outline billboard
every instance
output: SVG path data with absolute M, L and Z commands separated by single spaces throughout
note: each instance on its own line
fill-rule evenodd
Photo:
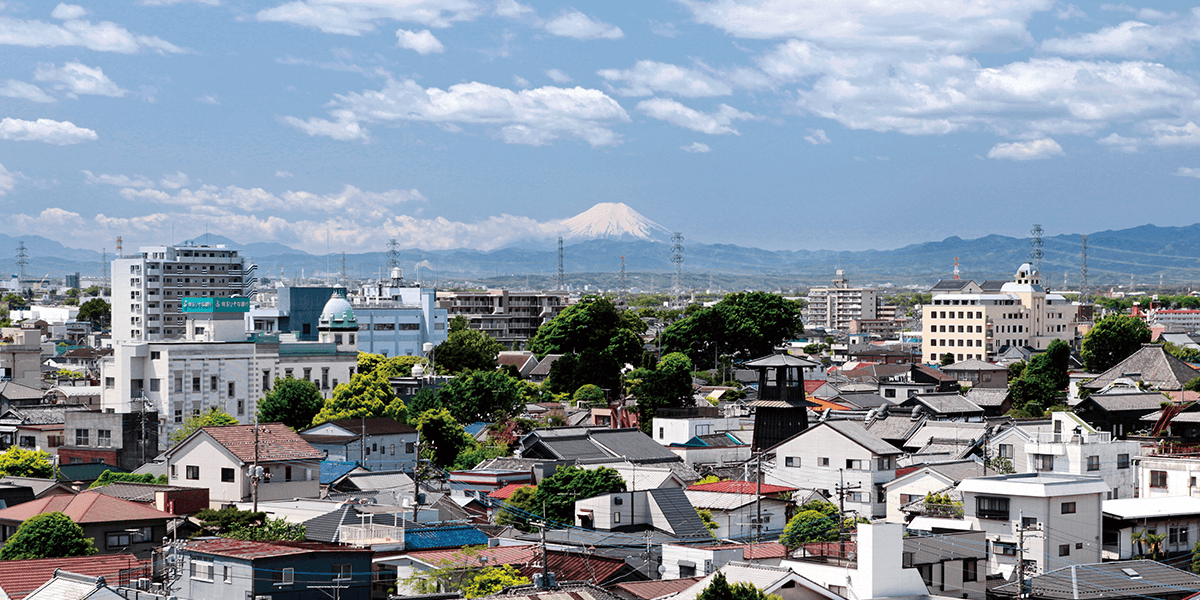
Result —
M 245 313 L 249 311 L 250 305 L 250 298 L 235 297 L 231 298 L 217 297 L 184 297 L 181 301 L 181 312 L 186 313 Z

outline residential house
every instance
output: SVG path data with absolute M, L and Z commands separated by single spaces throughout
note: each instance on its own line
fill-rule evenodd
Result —
M 1024 537 L 1024 556 L 1032 573 L 1039 573 L 1065 565 L 1095 563 L 1101 559 L 1101 503 L 1110 488 L 1101 478 L 1082 475 L 1037 472 L 1039 473 L 1010 474 L 964 479 L 957 487 L 963 498 L 964 521 L 971 529 L 984 531 L 990 544 L 988 575 L 999 574 L 1009 577 L 1016 565 L 1020 539 Z M 1037 534 L 1024 536 L 1022 529 Z
M 648 490 L 611 493 L 575 501 L 575 525 L 581 528 L 607 532 L 631 532 L 651 529 L 660 531 L 681 539 L 707 539 L 711 537 L 682 488 L 657 488 Z
M 670 450 L 681 457 L 684 463 L 693 468 L 712 465 L 723 466 L 728 463 L 742 463 L 751 458 L 751 445 L 743 441 L 728 431 L 714 434 L 694 436 L 685 442 L 669 445 Z
M 1115 388 L 1108 391 L 1093 393 L 1075 405 L 1074 412 L 1097 430 L 1108 432 L 1115 438 L 1121 439 L 1144 430 L 1148 431 L 1153 425 L 1142 422 L 1142 418 L 1161 409 L 1161 404 L 1170 401 L 1159 392 Z
M 1158 550 L 1168 557 L 1191 553 L 1200 535 L 1200 498 L 1185 496 L 1107 500 L 1103 504 L 1103 550 L 1105 560 L 1124 560 L 1150 553 L 1149 542 L 1144 536 L 1159 534 L 1165 535 Z
M 1142 348 L 1119 363 L 1081 386 L 1087 390 L 1100 390 L 1120 379 L 1128 379 L 1139 382 L 1152 389 L 1165 391 L 1172 390 L 1181 390 L 1188 381 L 1200 376 L 1199 370 L 1167 352 L 1163 344 L 1144 344 Z
M 897 470 L 897 478 L 884 484 L 887 504 L 887 521 L 895 523 L 907 523 L 913 513 L 940 516 L 947 513 L 953 518 L 961 518 L 962 506 L 924 506 L 924 500 L 928 493 L 948 493 L 965 478 L 983 476 L 988 474 L 981 460 L 974 458 L 950 462 L 933 464 Z M 918 501 L 922 504 L 917 511 L 904 511 L 906 507 Z
M 788 568 L 842 598 L 870 599 L 896 597 L 911 597 L 922 598 L 930 594 L 922 573 L 904 563 L 905 544 L 903 540 L 904 530 L 902 524 L 862 524 L 857 527 L 854 540 L 843 542 L 821 542 L 803 545 L 792 557 L 781 561 L 780 568 Z
M 756 535 L 774 538 L 781 534 L 787 522 L 793 502 L 791 497 L 798 489 L 793 487 L 742 481 L 721 481 L 708 484 L 700 484 L 689 486 L 685 493 L 689 501 L 695 509 L 709 510 L 718 528 L 712 532 L 713 537 L 721 539 L 747 539 Z
M 742 417 L 722 417 L 717 407 L 697 407 L 693 409 L 682 409 L 679 416 L 675 416 L 675 412 L 669 409 L 662 409 L 660 414 L 655 416 L 653 436 L 654 441 L 665 446 L 685 443 L 697 436 L 713 435 L 726 432 L 753 428 L 753 419 Z
M 826 421 L 797 434 L 768 450 L 775 455 L 775 467 L 765 474 L 766 481 L 787 486 L 818 489 L 827 497 L 834 497 L 834 492 L 840 487 L 847 490 L 843 499 L 846 510 L 867 518 L 882 518 L 886 516 L 886 501 L 883 484 L 895 478 L 896 460 L 903 452 L 864 428 L 861 424 L 848 421 Z
M 539 360 L 538 364 L 529 372 L 528 380 L 534 383 L 543 383 L 549 376 L 553 363 L 563 356 L 562 354 L 548 354 Z
M 617 461 L 594 461 L 580 462 L 577 466 L 584 469 L 610 468 L 617 471 L 625 482 L 628 491 L 671 487 L 685 489 L 691 481 L 686 480 L 679 475 L 678 470 L 666 465 L 642 465 L 624 460 Z
M 259 500 L 319 497 L 320 462 L 324 456 L 289 428 L 279 423 L 200 428 L 165 453 L 170 483 L 209 488 L 211 502 L 214 508 L 230 502 L 250 501 L 255 492 Z M 262 478 L 256 487 L 252 485 L 251 468 L 256 465 L 262 469 Z
M 996 598 L 1003 599 L 1030 597 L 1051 600 L 1179 600 L 1195 597 L 1196 590 L 1200 588 L 1200 576 L 1156 561 L 1148 560 L 1129 560 L 1063 567 L 1031 577 L 1023 593 L 1016 581 L 989 590 Z
M 1186 496 L 1200 497 L 1200 486 L 1197 481 L 1200 477 L 1200 456 L 1195 455 L 1194 447 L 1176 447 L 1163 445 L 1145 449 L 1143 455 L 1135 458 L 1137 475 L 1138 498 L 1152 498 Z
M 34 500 L 35 498 L 33 490 L 31 486 L 11 483 L 7 483 L 0 481 L 0 508 L 5 508 Z
M 462 471 L 454 471 L 449 474 L 448 481 L 452 495 L 464 496 L 472 498 L 481 498 L 486 495 L 511 484 L 533 484 L 533 475 L 527 471 L 510 471 L 491 469 L 474 469 Z
M 22 600 L 52 579 L 57 571 L 63 570 L 82 575 L 103 576 L 112 581 L 119 581 L 122 574 L 149 572 L 151 561 L 137 558 L 129 554 L 98 554 L 89 556 L 67 557 L 24 560 L 0 561 L 0 596 L 12 600 Z
M 96 410 L 92 411 L 67 411 L 63 415 L 64 444 L 58 450 L 59 461 L 66 464 L 101 462 L 131 471 L 151 460 L 159 453 L 159 423 L 158 414 L 154 412 L 113 413 Z
M 78 491 L 58 480 L 53 479 L 11 476 L 6 476 L 0 477 L 0 484 L 28 487 L 32 490 L 35 498 L 38 499 L 48 496 L 55 495 L 76 495 Z
M 941 371 L 954 378 L 962 387 L 979 388 L 1007 388 L 1008 380 L 1008 369 L 1004 366 L 972 358 L 941 367 Z
M 998 417 L 1006 414 L 1012 407 L 1012 398 L 1007 386 L 1002 387 L 973 387 L 965 394 L 967 401 L 984 409 L 984 417 Z
M 205 488 L 198 488 L 130 482 L 113 483 L 90 489 L 90 491 L 152 507 L 160 511 L 180 516 L 192 515 L 209 507 L 209 490 Z
M 176 516 L 141 504 L 109 496 L 93 491 L 88 491 L 75 495 L 53 495 L 0 510 L 0 527 L 3 531 L 2 539 L 7 540 L 25 520 L 37 515 L 54 512 L 63 513 L 82 528 L 85 536 L 93 540 L 98 551 L 103 554 L 126 553 L 142 558 L 148 558 L 167 533 L 167 522 Z
M 370 600 L 373 550 L 313 542 L 258 542 L 219 538 L 210 538 L 190 542 L 179 547 L 169 546 L 183 561 L 183 575 L 176 582 L 179 597 L 191 600 L 228 600 L 232 598 L 282 597 L 297 600 L 327 600 L 335 585 L 339 600 Z
M 538 365 L 538 361 L 536 357 L 532 352 L 524 351 L 501 351 L 497 357 L 497 363 L 500 368 L 505 369 L 510 367 L 515 370 L 518 377 L 522 379 L 529 378 L 534 368 Z
M 708 575 L 732 562 L 751 562 L 762 565 L 777 566 L 787 555 L 787 548 L 776 541 L 757 543 L 704 545 L 662 544 L 662 578 L 666 580 Z
M 929 415 L 931 419 L 941 421 L 983 422 L 984 409 L 972 403 L 959 393 L 955 392 L 946 393 L 916 394 L 898 403 L 900 407 L 908 407 Z
M 361 466 L 372 471 L 399 471 L 412 472 L 415 466 L 417 454 L 418 436 L 416 428 L 384 416 L 364 419 L 342 419 L 323 423 L 300 432 L 300 436 L 318 450 L 325 452 L 327 459 L 348 462 L 356 462 Z
M 517 457 L 547 461 L 598 462 L 620 459 L 640 465 L 659 465 L 671 468 L 688 484 L 700 478 L 684 464 L 682 458 L 635 428 L 608 429 L 588 427 L 537 428 L 518 441 Z
M 102 576 L 92 576 L 76 574 L 62 569 L 56 569 L 53 578 L 26 596 L 30 600 L 126 600 L 126 596 L 112 588 L 108 587 L 106 578 Z M 149 599 L 153 594 L 146 594 Z
M 780 597 L 783 600 L 844 600 L 841 596 L 832 589 L 808 579 L 789 568 L 739 562 L 730 562 L 671 598 L 675 600 L 696 600 L 711 584 L 717 573 L 721 574 L 730 585 L 749 584 L 765 593 Z

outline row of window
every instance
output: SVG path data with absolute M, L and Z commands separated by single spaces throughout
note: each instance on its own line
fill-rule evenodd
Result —
M 845 459 L 845 470 L 871 470 L 871 460 Z M 875 459 L 875 470 L 889 470 L 895 468 L 892 457 L 883 457 Z M 798 468 L 802 466 L 802 457 L 798 456 L 787 456 L 784 460 L 786 467 Z M 831 463 L 830 458 L 826 457 L 817 457 L 817 466 L 822 467 L 830 467 Z
M 283 470 L 283 481 L 287 482 L 296 481 L 305 481 L 309 473 L 309 469 L 299 469 L 299 473 L 296 473 L 301 476 L 293 479 L 293 467 L 284 465 Z M 199 480 L 201 476 L 201 465 L 185 465 L 185 478 L 189 480 Z M 224 483 L 233 483 L 236 479 L 236 472 L 234 468 L 223 468 L 220 468 L 220 480 Z M 170 467 L 171 479 L 178 479 L 178 465 L 173 463 Z M 264 476 L 267 480 L 271 480 L 272 472 L 270 467 L 263 467 L 264 472 Z
M 956 318 L 961 319 L 983 318 L 983 311 L 957 311 L 957 318 L 954 311 L 932 311 L 930 313 L 930 318 L 937 318 L 944 319 L 948 318 L 952 319 Z
M 1167 471 L 1161 470 L 1151 470 L 1150 475 L 1149 488 L 1167 489 L 1168 485 L 1167 478 Z M 1197 476 L 1189 476 L 1189 488 L 1197 488 Z
M 983 354 L 964 354 L 960 353 L 956 355 L 956 360 L 959 361 L 965 360 L 973 358 L 979 360 L 983 360 Z M 941 360 L 941 356 L 936 353 L 931 353 L 929 361 L 935 363 Z
M 957 333 L 983 333 L 984 329 L 982 325 L 977 326 L 971 325 L 957 325 Z M 931 332 L 938 333 L 956 333 L 955 325 L 931 325 Z M 948 326 L 950 330 L 946 330 Z
M 957 347 L 982 347 L 984 342 L 982 339 L 957 339 Z M 955 340 L 951 339 L 939 339 L 930 339 L 930 346 L 955 346 Z
M 404 331 L 417 331 L 421 328 L 419 323 L 376 323 L 372 325 L 367 323 L 363 323 L 358 326 L 360 330 L 367 330 L 372 329 L 376 331 L 393 331 L 397 330 Z

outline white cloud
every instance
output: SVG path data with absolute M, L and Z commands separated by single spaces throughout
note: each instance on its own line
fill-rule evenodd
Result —
M 1200 168 L 1179 167 L 1176 173 L 1177 176 L 1182 176 L 1196 178 L 1200 178 Z
M 582 139 L 593 146 L 613 145 L 619 142 L 618 135 L 609 128 L 612 124 L 630 121 L 628 115 L 617 102 L 600 91 L 580 87 L 570 88 L 547 87 L 515 91 L 475 82 L 454 85 L 445 90 L 423 87 L 411 80 L 390 80 L 383 89 L 337 95 L 330 113 L 334 120 L 314 118 L 304 120 L 285 116 L 284 122 L 312 135 L 323 135 L 341 140 L 366 139 L 367 131 L 360 124 L 365 122 L 424 121 L 451 128 L 465 123 L 499 128 L 500 137 L 509 143 L 542 145 L 561 137 Z
M 822 129 L 808 129 L 807 131 L 808 135 L 804 136 L 804 139 L 813 145 L 831 144 L 831 140 L 827 137 L 826 132 Z
M 72 97 L 79 95 L 99 95 L 113 97 L 123 97 L 127 92 L 107 77 L 99 67 L 90 67 L 78 62 L 67 62 L 61 68 L 51 64 L 43 64 L 38 66 L 34 74 L 35 81 L 54 83 L 55 89 L 64 90 Z
M 16 177 L 21 173 L 14 173 L 7 170 L 4 165 L 0 164 L 0 196 L 4 196 L 9 192 L 14 189 Z
M 694 142 L 690 145 L 680 147 L 683 151 L 691 153 L 706 153 L 711 152 L 711 148 L 706 144 L 699 142 Z
M 752 120 L 757 118 L 753 115 L 738 110 L 722 103 L 714 113 L 707 113 L 698 111 L 673 100 L 656 98 L 640 102 L 637 106 L 638 110 L 650 117 L 668 122 L 675 125 L 706 134 L 729 134 L 740 135 L 731 125 L 734 120 Z
M 48 119 L 39 119 L 35 121 L 31 121 L 9 118 L 5 118 L 0 121 L 0 140 L 25 141 L 37 141 L 59 145 L 69 145 L 98 139 L 96 132 L 90 129 L 78 127 L 69 121 L 56 121 Z
M 530 85 L 530 81 L 518 75 L 514 75 L 513 79 L 516 86 L 522 88 L 528 88 Z
M 1109 146 L 1117 150 L 1128 153 L 1137 152 L 1141 141 L 1137 138 L 1127 137 L 1114 133 L 1110 134 L 1110 135 L 1098 140 L 1097 143 Z
M 37 216 L 19 215 L 13 215 L 8 220 L 17 228 L 23 230 L 60 230 L 73 227 L 80 228 L 84 226 L 85 222 L 79 214 L 56 207 L 50 207 L 42 210 Z
M 199 102 L 212 105 L 220 105 L 220 101 L 219 97 L 215 94 L 206 94 L 196 98 L 196 101 Z
M 284 170 L 277 170 L 274 177 L 283 178 L 293 178 L 294 174 L 288 171 Z
M 1056 141 L 1050 138 L 1022 142 L 1000 143 L 995 145 L 987 154 L 987 158 L 1024 161 L 1043 159 L 1064 155 L 1062 148 Z
M 582 39 L 618 39 L 625 36 L 619 27 L 593 20 L 583 13 L 576 10 L 564 14 L 546 23 L 544 28 L 549 32 L 558 36 Z
M 991 2 L 978 0 L 943 0 L 935 2 L 879 2 L 875 0 L 840 0 L 834 3 L 823 0 L 683 0 L 697 21 L 719 28 L 735 36 L 747 38 L 799 38 L 838 48 L 885 48 L 895 51 L 906 50 L 961 52 L 978 49 L 1008 49 L 1029 44 L 1031 38 L 1024 25 L 1033 14 L 1054 7 L 1054 0 L 1008 0 Z
M 441 42 L 427 29 L 417 32 L 400 29 L 396 32 L 399 47 L 413 50 L 423 55 L 431 53 L 442 53 L 444 48 Z
M 1152 135 L 1152 143 L 1163 146 L 1195 145 L 1200 144 L 1200 127 L 1194 122 L 1190 121 L 1182 125 L 1174 125 L 1166 123 L 1153 123 L 1149 125 Z
M 312 28 L 328 33 L 357 36 L 375 30 L 377 23 L 384 21 L 412 22 L 431 27 L 448 27 L 453 22 L 473 19 L 483 12 L 483 8 L 470 0 L 408 0 L 396 1 L 366 0 L 301 0 L 286 3 L 257 13 L 256 18 L 261 21 L 284 22 Z
M 572 81 L 572 78 L 564 72 L 558 69 L 550 69 L 546 71 L 546 75 L 552 79 L 555 83 L 566 83 Z
M 112 175 L 108 174 L 94 174 L 89 170 L 83 170 L 87 183 L 109 185 L 134 188 L 151 188 L 155 187 L 155 183 L 146 177 L 140 176 L 131 177 L 123 174 Z
M 394 208 L 409 203 L 427 201 L 418 190 L 391 190 L 384 192 L 366 192 L 347 184 L 339 193 L 317 194 L 302 191 L 277 194 L 259 188 L 244 188 L 236 186 L 219 187 L 207 185 L 192 189 L 180 189 L 173 193 L 150 189 L 129 187 L 121 190 L 120 194 L 127 199 L 136 199 L 165 204 L 183 206 L 213 214 L 234 214 L 241 212 L 271 211 L 275 212 L 296 210 L 307 212 L 340 214 L 369 220 L 385 218 Z
M 165 188 L 172 189 L 178 189 L 188 185 L 191 182 L 189 176 L 182 172 L 177 172 L 173 174 L 165 174 L 160 181 L 160 185 Z
M 94 23 L 79 19 L 87 12 L 78 6 L 61 4 L 52 11 L 52 17 L 64 20 L 61 25 L 35 20 L 26 20 L 0 15 L 0 45 L 12 45 L 30 47 L 49 47 L 80 46 L 92 50 L 125 53 L 134 53 L 144 48 L 164 52 L 180 53 L 184 50 L 157 37 L 133 34 L 123 27 L 108 21 Z
M 701 97 L 732 95 L 732 88 L 727 84 L 696 70 L 649 60 L 641 60 L 631 69 L 625 70 L 607 69 L 601 70 L 597 73 L 607 81 L 625 83 L 627 87 L 615 89 L 616 93 L 626 96 L 649 96 L 659 92 L 686 97 Z
M 1078 18 L 1086 18 L 1087 16 L 1085 12 L 1074 4 L 1064 6 L 1060 6 L 1056 9 L 1055 14 L 1056 17 L 1061 20 L 1066 20 Z
M 510 18 L 519 18 L 526 14 L 531 14 L 535 12 L 534 9 L 526 5 L 521 4 L 515 0 L 499 0 L 496 4 L 494 12 L 495 15 Z
M 1046 52 L 1072 56 L 1091 57 L 1112 56 L 1126 58 L 1151 59 L 1183 50 L 1191 44 L 1200 41 L 1200 17 L 1194 12 L 1184 18 L 1159 25 L 1153 25 L 1138 21 L 1128 21 L 1096 31 L 1063 38 L 1048 39 L 1042 42 L 1041 49 Z
M 165 6 L 188 2 L 193 2 L 215 6 L 220 4 L 219 0 L 141 0 L 141 4 L 148 6 Z
M 57 101 L 39 87 L 30 83 L 9 79 L 0 85 L 0 96 L 23 99 L 40 103 L 48 103 Z

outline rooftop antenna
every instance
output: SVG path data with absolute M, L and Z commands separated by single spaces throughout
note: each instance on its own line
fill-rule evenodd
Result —
M 564 264 L 564 253 L 563 238 L 559 236 L 557 240 L 558 248 L 558 261 L 557 282 L 559 291 L 565 291 Z
M 1087 236 L 1083 234 L 1082 239 L 1081 253 L 1080 274 L 1080 292 L 1079 299 L 1081 303 L 1084 302 L 1087 296 L 1088 278 L 1087 253 Z
M 1040 279 L 1041 271 L 1041 262 L 1044 255 L 1042 248 L 1043 244 L 1042 238 L 1043 230 L 1041 224 L 1034 224 L 1031 233 L 1032 237 L 1031 242 L 1031 250 L 1029 256 L 1033 264 L 1034 269 L 1038 274 Z
M 684 260 L 683 251 L 684 253 L 683 239 L 681 232 L 674 232 L 671 238 L 672 246 L 671 262 L 675 264 L 675 270 L 672 291 L 676 298 L 677 303 L 681 303 L 682 293 L 682 265 Z
M 118 236 L 116 240 L 116 256 L 119 257 L 123 256 L 123 241 L 121 236 Z
M 960 278 L 960 271 L 959 258 L 955 256 L 954 260 L 953 279 L 958 281 Z
M 20 241 L 16 250 L 16 264 L 18 268 L 18 293 L 20 293 L 23 288 L 21 286 L 27 279 L 27 273 L 26 273 L 28 262 L 28 254 L 24 241 Z

